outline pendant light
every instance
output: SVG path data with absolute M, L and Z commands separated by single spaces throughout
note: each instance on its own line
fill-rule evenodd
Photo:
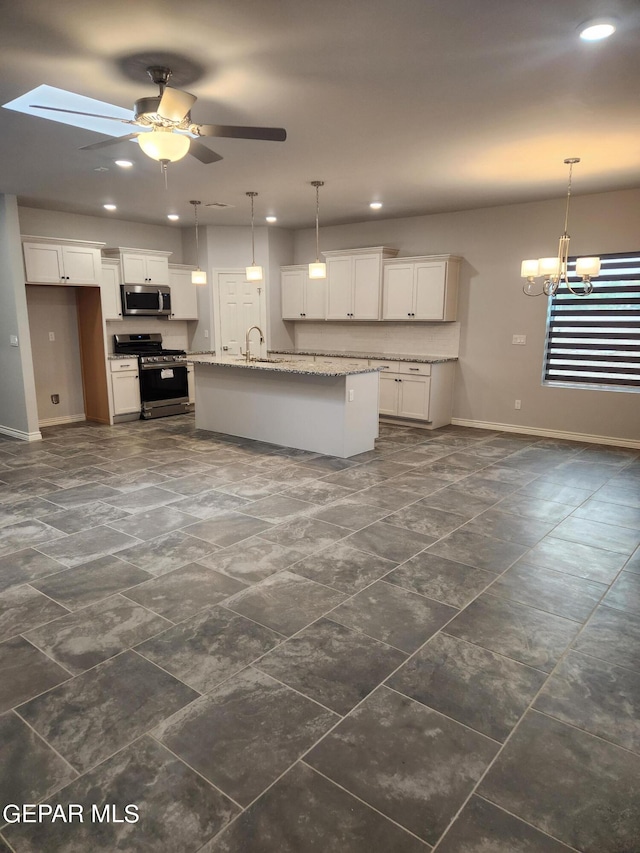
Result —
M 246 194 L 251 200 L 251 233 L 252 255 L 252 265 L 246 267 L 246 277 L 247 281 L 263 281 L 263 267 L 255 264 L 255 251 L 254 228 L 254 199 L 259 194 L 256 192 L 246 192 Z
M 194 206 L 195 224 L 196 254 L 197 269 L 192 271 L 191 276 L 192 284 L 197 285 L 207 285 L 207 276 L 206 272 L 201 270 L 199 264 L 199 239 L 198 216 L 198 207 L 202 202 L 198 200 L 191 200 L 190 203 Z
M 310 184 L 316 188 L 316 259 L 315 263 L 310 263 L 308 267 L 308 274 L 310 279 L 326 279 L 326 264 L 319 259 L 319 188 L 324 185 L 324 181 L 312 181 Z
M 572 186 L 572 166 L 580 162 L 580 158 L 574 157 L 563 160 L 569 167 L 569 173 L 563 234 L 559 238 L 558 256 L 524 260 L 521 265 L 521 278 L 526 279 L 523 289 L 526 296 L 554 296 L 563 283 L 574 296 L 587 296 L 593 292 L 593 284 L 590 278 L 599 276 L 601 263 L 599 257 L 585 257 L 577 258 L 575 266 L 575 274 L 581 278 L 580 290 L 574 289 L 569 279 L 569 246 L 570 238 L 567 230 Z M 542 284 L 540 290 L 536 284 L 536 277 L 542 277 Z

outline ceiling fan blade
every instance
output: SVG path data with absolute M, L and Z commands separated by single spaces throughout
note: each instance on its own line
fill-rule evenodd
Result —
M 122 123 L 135 124 L 133 120 L 118 118 L 116 117 L 78 111 L 40 105 L 28 105 L 32 108 L 65 113 L 70 114 L 94 117 L 104 119 L 118 121 Z
M 180 122 L 186 116 L 197 99 L 195 95 L 170 87 L 166 87 L 163 92 L 157 112 L 160 117 L 172 121 Z
M 286 130 L 281 128 L 238 126 L 214 125 L 193 125 L 193 132 L 198 135 L 205 136 L 273 141 L 285 141 L 287 137 Z
M 141 134 L 138 133 L 133 133 L 122 136 L 111 138 L 82 147 L 78 150 L 96 150 L 108 146 L 113 145 L 126 140 L 130 140 L 136 138 Z
M 191 140 L 189 153 L 201 162 L 205 164 L 213 163 L 222 160 L 223 157 L 196 140 Z

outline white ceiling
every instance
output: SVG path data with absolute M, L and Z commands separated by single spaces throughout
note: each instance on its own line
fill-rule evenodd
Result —
M 309 181 L 321 178 L 321 224 L 358 221 L 375 216 L 387 218 L 563 196 L 566 185 L 565 156 L 582 157 L 574 172 L 575 194 L 640 186 L 640 106 L 638 102 L 640 5 L 636 0 L 183 0 L 0 0 L 0 103 L 5 103 L 44 83 L 129 108 L 137 98 L 158 94 L 143 69 L 168 53 L 176 55 L 174 84 L 199 96 L 191 114 L 197 123 L 248 124 L 286 127 L 289 139 L 283 143 L 225 139 L 203 140 L 225 159 L 207 166 L 190 157 L 170 166 L 166 191 L 159 167 L 129 141 L 91 152 L 77 150 L 101 138 L 97 133 L 0 109 L 0 191 L 17 195 L 22 205 L 101 215 L 104 201 L 118 204 L 117 218 L 166 224 L 168 211 L 181 214 L 180 226 L 193 223 L 189 198 L 235 205 L 224 211 L 202 208 L 202 223 L 248 224 L 247 190 L 257 190 L 256 219 L 272 211 L 284 227 L 309 226 L 315 219 L 315 195 Z M 576 27 L 589 17 L 613 13 L 621 20 L 618 32 L 608 41 L 588 45 L 577 38 Z M 135 160 L 135 168 L 125 173 L 112 163 L 119 156 Z M 385 204 L 376 215 L 367 206 L 376 198 Z

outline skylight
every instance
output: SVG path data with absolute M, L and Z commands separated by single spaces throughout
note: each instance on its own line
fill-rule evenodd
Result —
M 44 84 L 3 105 L 6 108 L 26 114 L 40 117 L 114 137 L 130 134 L 132 130 L 130 125 L 95 117 L 61 113 L 33 108 L 33 104 L 77 111 L 95 113 L 125 119 L 133 119 L 133 111 L 78 94 Z

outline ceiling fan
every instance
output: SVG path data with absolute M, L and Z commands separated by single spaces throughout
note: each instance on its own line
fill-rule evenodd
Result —
M 159 87 L 159 96 L 145 97 L 135 100 L 133 120 L 41 105 L 29 105 L 34 108 L 45 110 L 112 120 L 142 128 L 142 130 L 84 146 L 81 150 L 94 150 L 130 139 L 136 139 L 144 153 L 161 163 L 165 168 L 168 163 L 177 161 L 189 153 L 201 162 L 207 164 L 222 160 L 222 156 L 197 141 L 198 137 L 217 137 L 274 141 L 286 141 L 286 132 L 283 128 L 198 124 L 192 122 L 190 110 L 197 99 L 194 95 L 168 86 L 172 71 L 163 66 L 152 66 L 146 69 L 152 81 Z

